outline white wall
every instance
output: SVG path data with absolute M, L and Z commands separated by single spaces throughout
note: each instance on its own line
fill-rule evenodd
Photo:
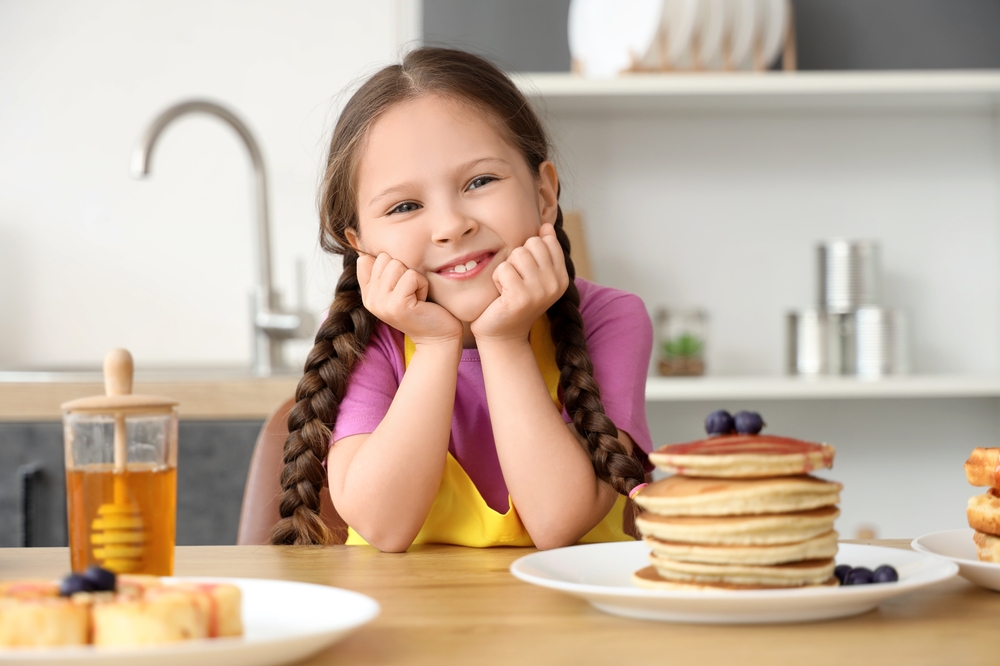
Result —
M 904 308 L 910 316 L 913 368 L 920 373 L 1000 373 L 1000 117 L 994 109 L 857 109 L 681 110 L 611 114 L 548 114 L 557 139 L 565 205 L 583 210 L 595 275 L 600 282 L 638 293 L 652 311 L 658 305 L 702 306 L 711 313 L 707 367 L 712 374 L 781 374 L 784 362 L 784 319 L 787 309 L 815 305 L 815 242 L 830 237 L 876 238 L 882 242 L 886 303 Z M 966 499 L 983 491 L 967 485 L 962 464 L 975 446 L 996 446 L 1000 435 L 1000 400 L 962 399 L 652 401 L 647 406 L 654 446 L 702 437 L 705 415 L 718 408 L 759 410 L 771 433 L 827 442 L 837 447 L 835 469 L 820 475 L 844 483 L 837 529 L 847 539 L 869 529 L 882 538 L 910 538 L 933 531 L 965 527 Z
M 882 242 L 885 304 L 903 308 L 910 317 L 912 364 L 915 372 L 1000 372 L 1000 225 L 997 117 L 992 111 L 955 109 L 833 110 L 676 111 L 608 118 L 551 116 L 558 140 L 567 205 L 583 210 L 597 279 L 639 294 L 652 311 L 658 305 L 703 306 L 711 313 L 707 366 L 712 374 L 781 374 L 784 370 L 784 316 L 789 309 L 815 306 L 815 243 L 829 237 L 874 238 Z
M 340 92 L 358 78 L 392 61 L 419 36 L 419 3 L 414 0 L 240 0 L 3 0 L 0 4 L 0 367 L 33 367 L 72 364 L 97 365 L 111 346 L 127 346 L 143 365 L 249 364 L 251 336 L 248 299 L 255 277 L 249 158 L 234 132 L 212 116 L 187 116 L 167 129 L 156 146 L 149 180 L 136 182 L 128 176 L 129 152 L 147 123 L 164 108 L 184 98 L 206 97 L 227 105 L 245 120 L 262 146 L 270 180 L 274 281 L 287 302 L 295 300 L 295 260 L 306 262 L 306 305 L 317 313 L 327 307 L 341 262 L 318 251 L 315 195 L 328 133 L 345 98 Z

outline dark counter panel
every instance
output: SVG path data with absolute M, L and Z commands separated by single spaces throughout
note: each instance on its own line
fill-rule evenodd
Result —
M 263 421 L 183 421 L 179 424 L 177 545 L 235 545 L 245 481 L 254 446 Z M 67 545 L 62 427 L 60 423 L 43 422 L 21 423 L 2 422 L 0 426 L 0 547 L 17 547 L 26 541 L 32 546 L 58 546 Z M 25 512 L 25 498 L 29 502 Z

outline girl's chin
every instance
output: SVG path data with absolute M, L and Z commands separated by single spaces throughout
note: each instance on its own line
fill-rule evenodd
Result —
M 495 296 L 491 299 L 476 303 L 471 303 L 467 301 L 458 303 L 454 303 L 435 301 L 452 314 L 455 318 L 464 323 L 471 323 L 478 319 L 497 296 Z

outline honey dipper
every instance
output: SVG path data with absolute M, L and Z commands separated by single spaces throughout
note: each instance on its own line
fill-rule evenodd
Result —
M 125 413 L 117 410 L 114 414 L 114 452 L 113 503 L 101 505 L 93 522 L 90 537 L 94 558 L 105 568 L 118 573 L 136 572 L 142 565 L 145 537 L 142 518 L 139 508 L 132 498 L 128 488 L 127 447 L 127 437 Z M 133 361 L 129 351 L 117 348 L 108 353 L 104 361 L 105 394 L 110 397 L 128 395 L 132 393 Z

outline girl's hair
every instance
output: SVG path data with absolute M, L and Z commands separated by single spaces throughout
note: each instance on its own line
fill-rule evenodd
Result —
M 358 228 L 355 177 L 362 145 L 375 122 L 395 104 L 430 94 L 440 95 L 471 105 L 485 116 L 524 157 L 532 173 L 538 174 L 541 163 L 549 158 L 550 144 L 541 123 L 522 94 L 504 73 L 479 56 L 456 50 L 426 47 L 410 52 L 400 64 L 383 68 L 362 85 L 347 103 L 335 127 L 319 198 L 321 222 L 320 245 L 329 252 L 343 255 L 343 269 L 327 319 L 318 332 L 295 394 L 296 402 L 288 417 L 289 435 L 284 448 L 279 521 L 270 535 L 274 544 L 324 544 L 332 541 L 332 534 L 320 517 L 320 494 L 325 478 L 323 462 L 328 452 L 330 435 L 353 368 L 363 353 L 378 320 L 363 307 L 356 271 L 358 256 L 349 244 L 344 230 Z M 565 294 L 547 310 L 560 373 L 559 395 L 578 432 L 584 435 L 597 477 L 609 482 L 618 493 L 625 495 L 645 478 L 642 466 L 617 438 L 616 426 L 605 414 L 586 343 L 569 243 L 559 208 L 555 224 L 556 235 L 563 250 L 570 280 Z

